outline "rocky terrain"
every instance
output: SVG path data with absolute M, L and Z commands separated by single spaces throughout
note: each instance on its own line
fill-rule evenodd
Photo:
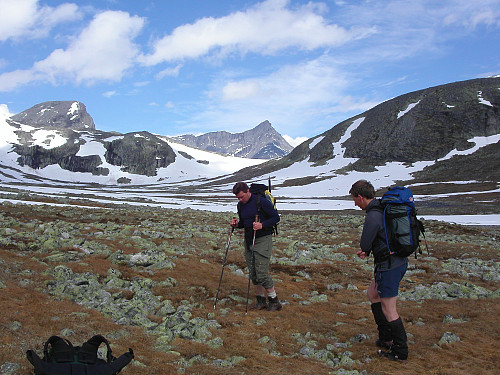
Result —
M 376 357 L 376 329 L 364 292 L 371 278 L 372 260 L 363 261 L 355 257 L 364 217 L 361 212 L 282 213 L 279 235 L 274 238 L 275 248 L 272 269 L 278 293 L 284 304 L 281 312 L 245 312 L 247 277 L 242 252 L 242 234 L 236 231 L 232 237 L 216 310 L 214 304 L 233 212 L 214 213 L 189 209 L 173 210 L 125 205 L 79 207 L 76 203 L 56 206 L 57 200 L 51 198 L 52 205 L 29 205 L 5 203 L 0 205 L 0 374 L 32 374 L 32 368 L 25 356 L 26 350 L 33 349 L 42 354 L 43 343 L 51 335 L 62 335 L 78 345 L 95 334 L 102 334 L 110 340 L 114 355 L 118 356 L 132 348 L 136 359 L 123 370 L 123 374 L 475 374 L 497 374 L 500 361 L 498 317 L 500 311 L 498 227 L 467 227 L 426 220 L 426 244 L 418 259 L 411 258 L 409 270 L 402 284 L 399 307 L 409 335 L 410 358 L 404 365 Z

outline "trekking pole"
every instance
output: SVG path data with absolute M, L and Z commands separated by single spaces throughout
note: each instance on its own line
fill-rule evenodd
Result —
M 254 228 L 253 240 L 251 250 L 251 257 L 252 259 L 251 264 L 251 268 L 248 264 L 249 272 L 248 285 L 247 290 L 246 307 L 245 316 L 248 312 L 249 297 L 250 289 L 251 275 L 255 267 L 255 263 L 254 250 L 256 235 L 256 231 Z M 257 214 L 255 217 L 255 222 L 259 222 L 259 217 Z
M 216 308 L 216 306 L 220 290 L 222 278 L 223 278 L 224 268 L 226 263 L 228 252 L 230 245 L 232 234 L 234 230 L 234 227 L 231 227 L 226 247 L 225 254 L 223 261 L 221 274 L 220 277 L 217 291 L 214 304 L 214 311 Z

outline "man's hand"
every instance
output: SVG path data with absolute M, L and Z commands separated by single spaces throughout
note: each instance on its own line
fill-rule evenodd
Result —
M 255 231 L 259 230 L 263 228 L 262 223 L 258 222 L 254 222 L 253 224 L 253 228 Z
M 362 258 L 360 259 L 365 259 L 367 256 L 367 254 L 361 250 L 360 249 L 357 253 L 358 257 Z
M 233 217 L 230 223 L 231 226 L 233 227 L 237 227 L 239 222 L 238 219 Z

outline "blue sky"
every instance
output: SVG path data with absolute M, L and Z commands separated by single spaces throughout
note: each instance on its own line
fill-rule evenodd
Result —
M 196 0 L 128 1 L 104 0 L 70 2 L 50 0 L 0 0 L 0 104 L 6 104 L 11 113 L 18 113 L 38 103 L 54 100 L 78 100 L 85 104 L 99 130 L 126 132 L 145 130 L 164 135 L 195 134 L 224 130 L 234 133 L 245 131 L 268 119 L 281 134 L 295 138 L 316 136 L 346 118 L 360 113 L 387 99 L 409 92 L 446 83 L 500 74 L 500 0 L 467 0 L 357 1 L 339 0 L 285 1 Z

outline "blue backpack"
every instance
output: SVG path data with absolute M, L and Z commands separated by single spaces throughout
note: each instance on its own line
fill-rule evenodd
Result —
M 410 189 L 406 187 L 396 186 L 389 189 L 382 197 L 380 201 L 384 210 L 384 226 L 387 246 L 390 254 L 395 254 L 399 256 L 407 257 L 415 252 L 415 259 L 417 256 L 416 250 L 418 249 L 420 254 L 422 253 L 420 246 L 420 234 L 424 235 L 425 230 L 422 222 L 417 218 L 413 195 Z

